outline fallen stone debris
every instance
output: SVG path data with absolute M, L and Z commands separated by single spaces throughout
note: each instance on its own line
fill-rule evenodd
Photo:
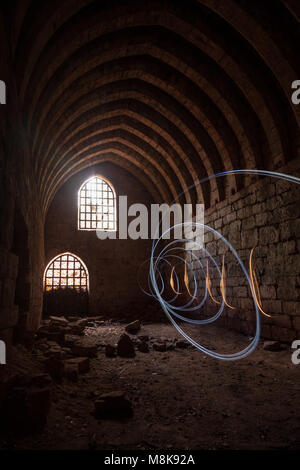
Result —
M 139 320 L 136 320 L 136 321 L 129 323 L 125 328 L 126 332 L 133 334 L 136 334 L 141 328 L 141 324 Z
M 135 349 L 134 344 L 131 339 L 127 334 L 122 334 L 118 342 L 117 347 L 117 351 L 119 356 L 126 357 L 130 358 L 135 356 Z
M 284 347 L 279 341 L 265 341 L 263 345 L 263 349 L 268 351 L 277 352 L 281 351 L 285 348 Z
M 131 402 L 126 398 L 125 392 L 119 391 L 115 391 L 108 393 L 102 394 L 98 396 L 94 403 L 95 407 L 94 415 L 96 418 L 113 419 L 123 419 L 131 417 L 133 413 Z

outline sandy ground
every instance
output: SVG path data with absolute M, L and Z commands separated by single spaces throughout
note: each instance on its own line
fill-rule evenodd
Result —
M 99 345 L 98 357 L 91 360 L 91 371 L 80 376 L 78 383 L 65 382 L 52 385 L 52 405 L 46 428 L 42 434 L 17 439 L 10 435 L 0 442 L 0 448 L 33 449 L 86 449 L 90 448 L 107 449 L 179 449 L 183 450 L 208 449 L 300 449 L 300 365 L 292 365 L 290 348 L 279 352 L 264 351 L 261 343 L 256 351 L 248 358 L 234 362 L 223 362 L 208 357 L 195 349 L 176 350 L 164 352 L 152 351 L 148 353 L 137 352 L 135 358 L 107 358 L 101 345 L 116 342 L 124 329 L 124 325 L 106 325 L 96 328 L 87 328 L 85 334 L 87 342 Z M 134 416 L 126 421 L 98 420 L 93 416 L 95 394 L 123 389 L 133 404 Z M 249 339 L 234 332 L 214 327 L 198 327 L 189 329 L 197 339 L 221 352 L 234 352 Z M 148 334 L 155 338 L 174 338 L 179 336 L 172 325 L 152 324 L 143 326 L 139 334 Z M 32 356 L 24 355 L 23 369 L 31 367 Z M 41 366 L 34 359 L 36 370 Z

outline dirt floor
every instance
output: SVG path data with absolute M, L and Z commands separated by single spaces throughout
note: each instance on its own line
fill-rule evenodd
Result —
M 106 357 L 103 345 L 108 343 L 115 344 L 124 330 L 124 325 L 106 323 L 98 327 L 85 328 L 85 341 L 98 346 L 98 356 L 92 359 L 90 372 L 80 375 L 77 384 L 64 380 L 61 385 L 54 383 L 51 387 L 52 402 L 47 425 L 43 433 L 18 439 L 11 435 L 0 440 L 0 448 L 31 449 L 147 449 L 179 449 L 184 450 L 207 449 L 300 449 L 300 366 L 292 365 L 290 348 L 277 352 L 264 351 L 261 343 L 256 351 L 248 358 L 234 362 L 224 362 L 210 358 L 193 348 L 171 350 L 166 352 L 152 351 L 145 353 L 137 351 L 135 358 Z M 125 391 L 133 407 L 134 416 L 124 421 L 108 419 L 96 419 L 93 415 L 95 396 L 99 393 L 110 392 L 118 390 Z M 193 337 L 221 352 L 237 351 L 240 346 L 245 346 L 250 339 L 234 332 L 214 327 L 189 328 Z M 139 334 L 171 341 L 179 336 L 173 326 L 164 324 L 143 325 Z M 22 369 L 35 367 L 37 371 L 41 368 L 38 358 L 24 350 L 17 352 L 22 355 Z

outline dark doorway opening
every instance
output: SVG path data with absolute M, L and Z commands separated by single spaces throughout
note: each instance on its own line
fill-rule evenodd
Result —
M 63 316 L 67 315 L 71 316 L 84 316 L 88 314 L 88 293 L 86 292 L 78 291 L 74 289 L 63 288 L 59 288 L 59 289 L 47 291 L 44 291 L 43 304 L 43 312 L 44 316 L 54 315 L 57 316 Z

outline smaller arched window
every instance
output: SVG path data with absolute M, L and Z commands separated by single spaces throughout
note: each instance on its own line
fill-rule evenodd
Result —
M 79 190 L 78 199 L 78 230 L 84 230 L 116 231 L 116 199 L 114 190 L 108 181 L 98 176 L 94 176 L 86 181 Z
M 61 288 L 68 288 L 75 289 L 79 291 L 88 291 L 88 285 L 89 281 L 87 268 L 80 258 L 70 253 L 64 253 L 59 255 L 50 261 L 45 270 L 44 277 L 44 290 L 49 291 Z

